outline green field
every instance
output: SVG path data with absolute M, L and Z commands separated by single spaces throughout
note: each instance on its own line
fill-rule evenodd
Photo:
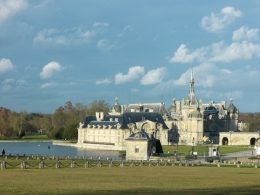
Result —
M 220 154 L 224 154 L 238 152 L 252 150 L 254 149 L 253 146 L 219 146 L 219 152 Z M 192 146 L 178 146 L 178 154 L 183 156 L 190 155 L 192 150 Z M 198 145 L 200 146 L 195 146 L 193 147 L 193 151 L 196 152 L 198 151 L 199 155 L 202 156 L 203 156 L 205 152 L 206 157 L 208 154 L 208 148 L 210 145 L 209 146 L 203 145 Z M 176 145 L 174 146 L 163 146 L 163 150 L 164 154 L 168 154 L 168 151 L 170 155 L 172 155 L 174 150 L 177 150 L 177 146 Z
M 10 169 L 0 170 L 0 188 L 1 194 L 63 194 L 67 195 L 74 194 L 159 194 L 259 194 L 260 187 L 258 181 L 259 179 L 260 169 L 250 168 L 222 167 L 218 168 L 215 164 L 213 167 L 198 166 L 194 167 L 165 166 L 159 167 L 155 166 L 151 167 L 103 167 L 81 168 L 62 168 L 58 169 L 54 168 L 44 169 Z

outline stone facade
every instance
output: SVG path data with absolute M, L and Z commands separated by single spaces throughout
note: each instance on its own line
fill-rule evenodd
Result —
M 156 143 L 157 139 L 154 138 L 151 134 L 147 134 L 144 130 L 140 130 L 139 132 L 133 133 L 126 139 L 126 160 L 148 160 L 152 153 L 156 153 Z
M 221 132 L 219 135 L 219 145 L 255 145 L 257 139 L 260 138 L 260 133 L 258 132 L 235 132 L 229 131 L 231 132 Z
M 179 102 L 173 99 L 171 106 L 167 109 L 164 103 L 146 103 L 123 105 L 119 105 L 118 99 L 115 100 L 115 105 L 111 107 L 110 111 L 107 116 L 101 112 L 97 112 L 95 116 L 87 116 L 80 124 L 78 130 L 78 146 L 82 147 L 98 149 L 121 150 L 126 150 L 126 139 L 133 133 L 143 130 L 147 133 L 160 141 L 162 145 L 171 145 L 175 144 L 184 145 L 195 145 L 199 143 L 210 141 L 212 143 L 217 144 L 222 141 L 219 138 L 220 132 L 238 131 L 238 121 L 239 113 L 238 109 L 234 106 L 232 97 L 228 107 L 226 107 L 226 102 L 216 103 L 212 101 L 206 104 L 201 101 L 203 100 L 198 100 L 195 94 L 193 73 L 191 71 L 190 90 L 187 99 L 182 98 Z

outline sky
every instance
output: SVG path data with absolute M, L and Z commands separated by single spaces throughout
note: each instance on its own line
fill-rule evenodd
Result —
M 191 71 L 193 69 L 195 84 L 195 93 L 198 100 L 202 99 L 203 103 L 226 101 L 228 106 L 231 96 L 235 106 L 242 112 L 260 112 L 260 30 L 260 1 L 216 1 L 200 0 L 196 1 L 170 0 L 159 1 L 151 0 L 97 0 L 93 1 L 79 0 L 0 0 L 0 106 L 18 112 L 24 110 L 28 112 L 54 113 L 57 108 L 64 105 L 66 101 L 85 103 L 89 103 L 95 100 L 104 100 L 112 106 L 115 102 L 116 96 L 122 106 L 131 103 L 149 103 L 164 102 L 167 108 L 171 106 L 173 98 L 180 100 L 188 97 Z

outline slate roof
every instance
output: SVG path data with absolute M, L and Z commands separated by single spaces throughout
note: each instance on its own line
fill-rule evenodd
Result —
M 125 140 L 156 140 L 153 136 L 148 134 L 142 129 L 138 132 L 134 133 L 133 133 Z
M 149 120 L 157 123 L 161 123 L 162 124 L 164 129 L 168 129 L 168 128 L 165 123 L 163 118 L 161 117 L 163 116 L 158 113 L 151 112 L 147 113 L 143 113 L 142 112 L 138 113 L 124 113 L 122 116 L 122 128 L 127 128 L 127 124 L 132 123 L 138 122 L 144 120 Z
M 153 109 L 153 113 L 154 112 L 162 114 L 160 115 L 169 114 L 163 103 L 142 103 L 140 104 L 129 104 L 126 110 L 125 109 L 125 113 L 127 112 L 131 112 L 131 109 L 135 109 L 140 107 L 141 104 L 143 107 L 143 112 L 149 112 L 149 109 Z
M 104 120 L 102 121 L 97 121 L 95 116 L 88 116 L 82 121 L 83 125 L 83 128 L 86 128 L 88 124 L 93 125 L 99 125 L 103 127 L 103 125 L 110 125 L 114 126 L 119 123 L 121 126 L 120 130 L 121 129 L 128 129 L 128 124 L 130 123 L 134 123 L 139 122 L 143 120 L 149 120 L 157 123 L 161 123 L 162 124 L 164 129 L 168 129 L 168 128 L 163 119 L 161 114 L 153 112 L 131 112 L 129 113 L 124 113 L 121 115 L 108 115 L 104 116 Z
M 82 128 L 86 128 L 88 124 L 92 121 L 96 121 L 96 116 L 89 115 L 91 116 L 86 116 L 82 121 L 83 125 Z

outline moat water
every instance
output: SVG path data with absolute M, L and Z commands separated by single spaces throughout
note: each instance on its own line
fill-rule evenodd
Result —
M 19 154 L 20 156 L 24 155 L 28 156 L 29 155 L 34 155 L 34 156 L 38 155 L 42 156 L 46 155 L 51 156 L 64 156 L 62 157 L 68 156 L 72 157 L 77 156 L 77 157 L 96 158 L 100 157 L 101 158 L 112 158 L 114 159 L 119 158 L 119 152 L 117 151 L 94 150 L 87 149 L 70 146 L 63 146 L 55 145 L 54 146 L 52 142 L 0 142 L 0 151 L 1 153 L 4 148 L 6 156 L 7 155 L 14 155 Z

